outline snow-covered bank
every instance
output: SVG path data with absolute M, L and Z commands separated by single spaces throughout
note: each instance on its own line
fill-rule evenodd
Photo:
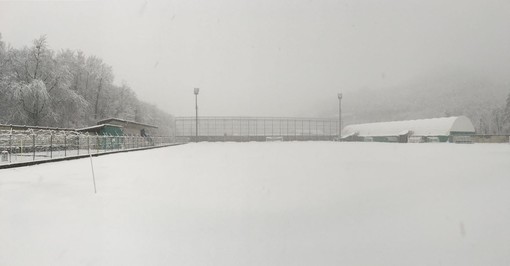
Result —
M 510 264 L 510 169 L 510 145 L 481 145 L 302 142 L 289 143 L 202 143 L 93 158 L 98 194 L 94 195 L 89 159 L 85 159 L 14 169 L 0 170 L 0 265 L 506 265 Z

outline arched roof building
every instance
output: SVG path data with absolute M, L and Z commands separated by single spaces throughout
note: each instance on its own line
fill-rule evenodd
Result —
M 342 136 L 347 137 L 353 136 L 378 138 L 391 137 L 400 137 L 404 136 L 411 137 L 437 137 L 441 141 L 448 141 L 453 136 L 468 136 L 475 133 L 475 129 L 469 118 L 462 116 L 456 117 L 448 117 L 427 119 L 400 121 L 385 122 L 351 125 L 345 127 L 342 131 Z M 407 142 L 407 137 L 406 140 L 399 139 L 398 142 Z

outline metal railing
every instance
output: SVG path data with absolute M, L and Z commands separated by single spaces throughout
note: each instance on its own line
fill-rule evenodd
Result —
M 270 137 L 281 137 L 285 140 L 329 140 L 338 137 L 338 119 L 334 118 L 296 118 L 274 117 L 198 117 L 198 139 L 196 135 L 196 121 L 195 117 L 175 117 L 175 135 L 179 137 L 186 137 L 191 140 L 208 141 L 263 141 Z
M 17 163 L 58 158 L 92 154 L 107 153 L 117 151 L 167 145 L 187 140 L 181 138 L 152 136 L 148 137 L 134 136 L 93 135 L 70 131 L 27 130 L 25 131 L 0 131 L 0 164 Z

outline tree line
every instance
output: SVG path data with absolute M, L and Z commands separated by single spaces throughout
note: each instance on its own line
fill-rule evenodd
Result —
M 46 36 L 35 39 L 31 45 L 20 48 L 14 48 L 5 44 L 0 35 L 0 124 L 8 124 L 44 126 L 67 128 L 78 128 L 93 125 L 99 120 L 112 117 L 160 126 L 160 134 L 169 134 L 172 126 L 173 117 L 155 106 L 140 100 L 127 84 L 115 85 L 113 69 L 100 58 L 95 56 L 86 56 L 82 51 L 64 50 L 55 51 L 49 48 Z
M 386 89 L 362 89 L 348 93 L 343 102 L 346 124 L 353 124 L 418 119 L 464 115 L 470 118 L 478 134 L 510 134 L 510 89 L 507 83 L 480 76 L 475 73 L 463 72 L 448 72 L 440 75 L 431 75 L 424 78 L 418 78 L 409 82 Z M 334 109 L 330 108 L 329 113 L 335 113 Z

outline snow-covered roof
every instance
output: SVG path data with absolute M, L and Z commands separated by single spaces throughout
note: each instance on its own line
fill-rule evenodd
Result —
M 153 128 L 158 128 L 157 126 L 146 124 L 138 122 L 125 120 L 117 118 L 107 118 L 109 119 L 104 119 L 97 122 L 98 125 L 103 124 L 108 124 L 112 122 L 120 122 L 125 124 L 126 125 L 131 124 L 136 125 Z
M 101 128 L 107 126 L 115 127 L 120 128 L 122 128 L 122 126 L 110 124 L 102 124 L 100 125 L 92 126 L 84 128 L 78 129 L 76 130 L 79 131 L 85 131 Z
M 451 134 L 451 132 L 462 132 L 475 133 L 474 127 L 469 118 L 462 116 L 457 117 L 448 117 L 427 119 L 400 121 L 386 122 L 352 125 L 345 127 L 342 131 L 342 135 L 355 134 L 357 133 L 360 136 L 396 136 L 411 132 L 412 135 L 421 136 L 447 136 Z

